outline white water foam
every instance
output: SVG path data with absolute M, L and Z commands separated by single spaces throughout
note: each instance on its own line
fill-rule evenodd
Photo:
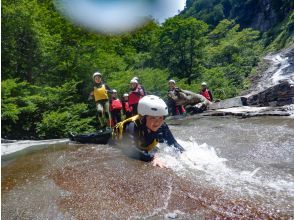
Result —
M 271 65 L 268 70 L 264 73 L 260 81 L 257 85 L 256 88 L 256 92 L 261 91 L 278 84 L 283 81 L 287 81 L 292 84 L 294 84 L 294 72 L 285 71 L 291 66 L 291 62 L 289 61 L 289 57 L 282 55 L 282 53 L 277 54 L 272 55 L 268 55 L 263 59 L 271 61 Z
M 264 195 L 261 189 L 272 192 L 286 194 L 289 196 L 294 196 L 294 182 L 280 179 L 270 179 L 265 176 L 255 175 L 261 171 L 260 167 L 253 170 L 239 170 L 229 167 L 226 163 L 227 159 L 218 156 L 216 151 L 213 147 L 208 145 L 205 143 L 200 145 L 191 137 L 189 141 L 176 140 L 186 149 L 182 154 L 180 154 L 164 144 L 160 145 L 160 151 L 158 156 L 165 164 L 169 168 L 173 170 L 182 176 L 183 175 L 195 176 L 199 175 L 199 171 L 204 174 L 204 178 L 211 184 L 232 190 L 232 189 L 243 194 L 245 191 L 250 195 Z
M 278 64 L 280 65 L 278 69 L 276 71 L 271 78 L 273 85 L 275 85 L 279 83 L 279 82 L 284 80 L 288 80 L 293 83 L 292 80 L 294 79 L 290 78 L 294 76 L 288 75 L 283 75 L 284 69 L 291 65 L 290 64 L 288 61 L 288 57 L 282 57 L 279 55 L 277 55 L 272 58 L 272 59 L 276 64 L 277 66 Z

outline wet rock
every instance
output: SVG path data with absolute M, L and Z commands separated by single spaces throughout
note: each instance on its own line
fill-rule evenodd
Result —
M 247 98 L 237 96 L 239 97 L 236 97 L 228 99 L 218 102 L 212 103 L 209 107 L 209 109 L 213 110 L 216 109 L 222 109 L 234 107 L 238 107 L 246 105 Z
M 16 142 L 16 140 L 12 140 L 6 139 L 1 138 L 1 143 L 12 143 Z
M 280 106 L 292 104 L 294 103 L 294 85 L 288 82 L 289 81 L 284 81 L 284 82 L 269 88 L 261 92 L 247 97 L 247 104 L 253 106 L 251 105 L 266 106 Z

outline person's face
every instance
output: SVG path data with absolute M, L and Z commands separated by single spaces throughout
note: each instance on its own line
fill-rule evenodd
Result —
M 123 97 L 125 101 L 128 101 L 128 96 L 125 96 Z
M 162 125 L 164 121 L 164 117 L 162 116 L 146 116 L 146 127 L 152 131 L 156 132 L 161 126 Z
M 175 88 L 175 84 L 171 82 L 169 82 L 169 88 L 171 89 Z
M 117 93 L 115 91 L 112 95 L 113 98 L 117 98 Z
M 99 76 L 95 76 L 94 80 L 96 83 L 100 83 L 101 81 L 101 77 Z
M 131 83 L 130 86 L 131 84 L 131 88 L 133 88 L 133 89 L 137 87 L 137 83 Z

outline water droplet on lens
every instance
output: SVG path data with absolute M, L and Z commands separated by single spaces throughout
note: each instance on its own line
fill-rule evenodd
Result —
M 162 22 L 166 19 L 175 15 L 184 8 L 185 0 L 82 0 L 56 0 L 55 3 L 56 8 L 68 19 L 76 24 L 87 28 L 91 30 L 107 33 L 120 33 L 132 30 L 143 24 L 151 18 L 152 18 L 159 22 Z

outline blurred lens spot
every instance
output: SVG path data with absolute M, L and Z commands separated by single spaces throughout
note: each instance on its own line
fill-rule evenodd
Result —
M 175 15 L 184 8 L 185 0 L 56 0 L 55 3 L 56 8 L 67 18 L 74 23 L 92 30 L 95 31 L 107 33 L 120 33 L 130 31 L 143 24 L 149 19 L 152 18 L 159 22 L 163 22 L 167 18 Z

